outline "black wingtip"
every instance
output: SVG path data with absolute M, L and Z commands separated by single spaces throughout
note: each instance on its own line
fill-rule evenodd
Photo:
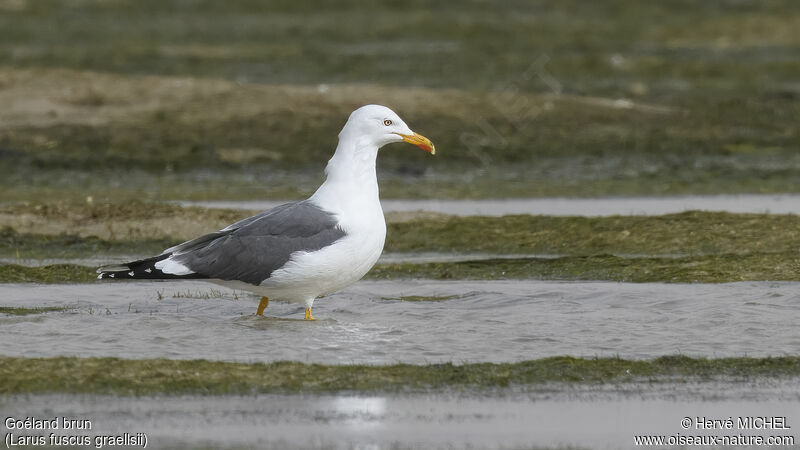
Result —
M 168 255 L 161 255 L 154 257 L 122 264 L 103 266 L 97 269 L 98 274 L 98 279 L 158 279 L 168 277 L 168 274 L 165 274 L 156 268 L 154 264 L 170 256 Z
M 97 269 L 98 279 L 188 279 L 209 278 L 203 275 L 195 273 L 180 275 L 165 273 L 155 267 L 156 263 L 168 258 L 172 254 L 163 254 L 158 256 L 123 264 L 104 266 Z

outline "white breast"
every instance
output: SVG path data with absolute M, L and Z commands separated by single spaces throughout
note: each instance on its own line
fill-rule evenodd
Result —
M 355 205 L 345 205 L 352 207 L 345 211 L 339 210 L 335 212 L 341 228 L 345 231 L 346 235 L 331 245 L 315 252 L 295 252 L 283 267 L 273 272 L 269 278 L 260 285 L 270 290 L 271 296 L 278 300 L 302 302 L 337 291 L 362 278 L 374 265 L 381 255 L 385 241 L 386 227 L 380 204 L 376 198 L 376 202 L 365 202 Z
M 295 252 L 284 266 L 274 271 L 261 285 L 265 295 L 275 299 L 302 302 L 310 307 L 316 297 L 334 292 L 358 280 L 366 274 L 378 260 L 384 246 L 386 227 L 380 202 L 375 169 L 378 146 L 362 136 L 349 134 L 342 131 L 337 149 L 326 168 L 327 179 L 308 200 L 336 217 L 339 226 L 347 235 L 321 250 L 310 252 Z

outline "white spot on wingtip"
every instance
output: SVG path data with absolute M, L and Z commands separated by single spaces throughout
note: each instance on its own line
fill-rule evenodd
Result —
M 186 275 L 194 273 L 194 272 L 185 266 L 169 258 L 155 263 L 155 268 L 161 271 L 166 274 L 179 275 Z
M 145 270 L 146 273 L 151 273 L 152 271 L 152 269 L 150 268 L 148 268 L 146 269 Z
M 115 276 L 115 274 L 111 273 L 113 274 L 109 274 L 110 279 L 111 278 L 114 278 Z
M 134 276 L 134 271 L 130 271 L 129 273 L 128 271 L 128 275 L 132 277 Z

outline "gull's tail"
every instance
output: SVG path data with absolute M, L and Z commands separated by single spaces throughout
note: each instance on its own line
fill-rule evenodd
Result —
M 157 263 L 170 257 L 171 253 L 165 253 L 158 256 L 144 259 L 122 264 L 106 265 L 97 269 L 98 279 L 186 279 L 207 278 L 199 274 L 191 273 L 180 275 L 166 273 L 155 267 Z

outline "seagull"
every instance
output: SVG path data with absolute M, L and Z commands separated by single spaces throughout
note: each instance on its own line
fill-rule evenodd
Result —
M 338 136 L 338 144 L 325 169 L 326 179 L 310 198 L 284 204 L 239 221 L 218 231 L 198 237 L 167 249 L 157 256 L 126 263 L 100 267 L 98 279 L 201 279 L 235 289 L 249 291 L 262 296 L 256 314 L 261 317 L 270 299 L 299 303 L 305 306 L 305 320 L 313 320 L 312 307 L 315 299 L 342 289 L 360 279 L 373 267 L 383 250 L 386 230 L 376 175 L 376 158 L 380 147 L 393 142 L 407 142 L 435 155 L 435 147 L 429 139 L 412 131 L 397 114 L 385 106 L 365 105 L 353 111 Z

